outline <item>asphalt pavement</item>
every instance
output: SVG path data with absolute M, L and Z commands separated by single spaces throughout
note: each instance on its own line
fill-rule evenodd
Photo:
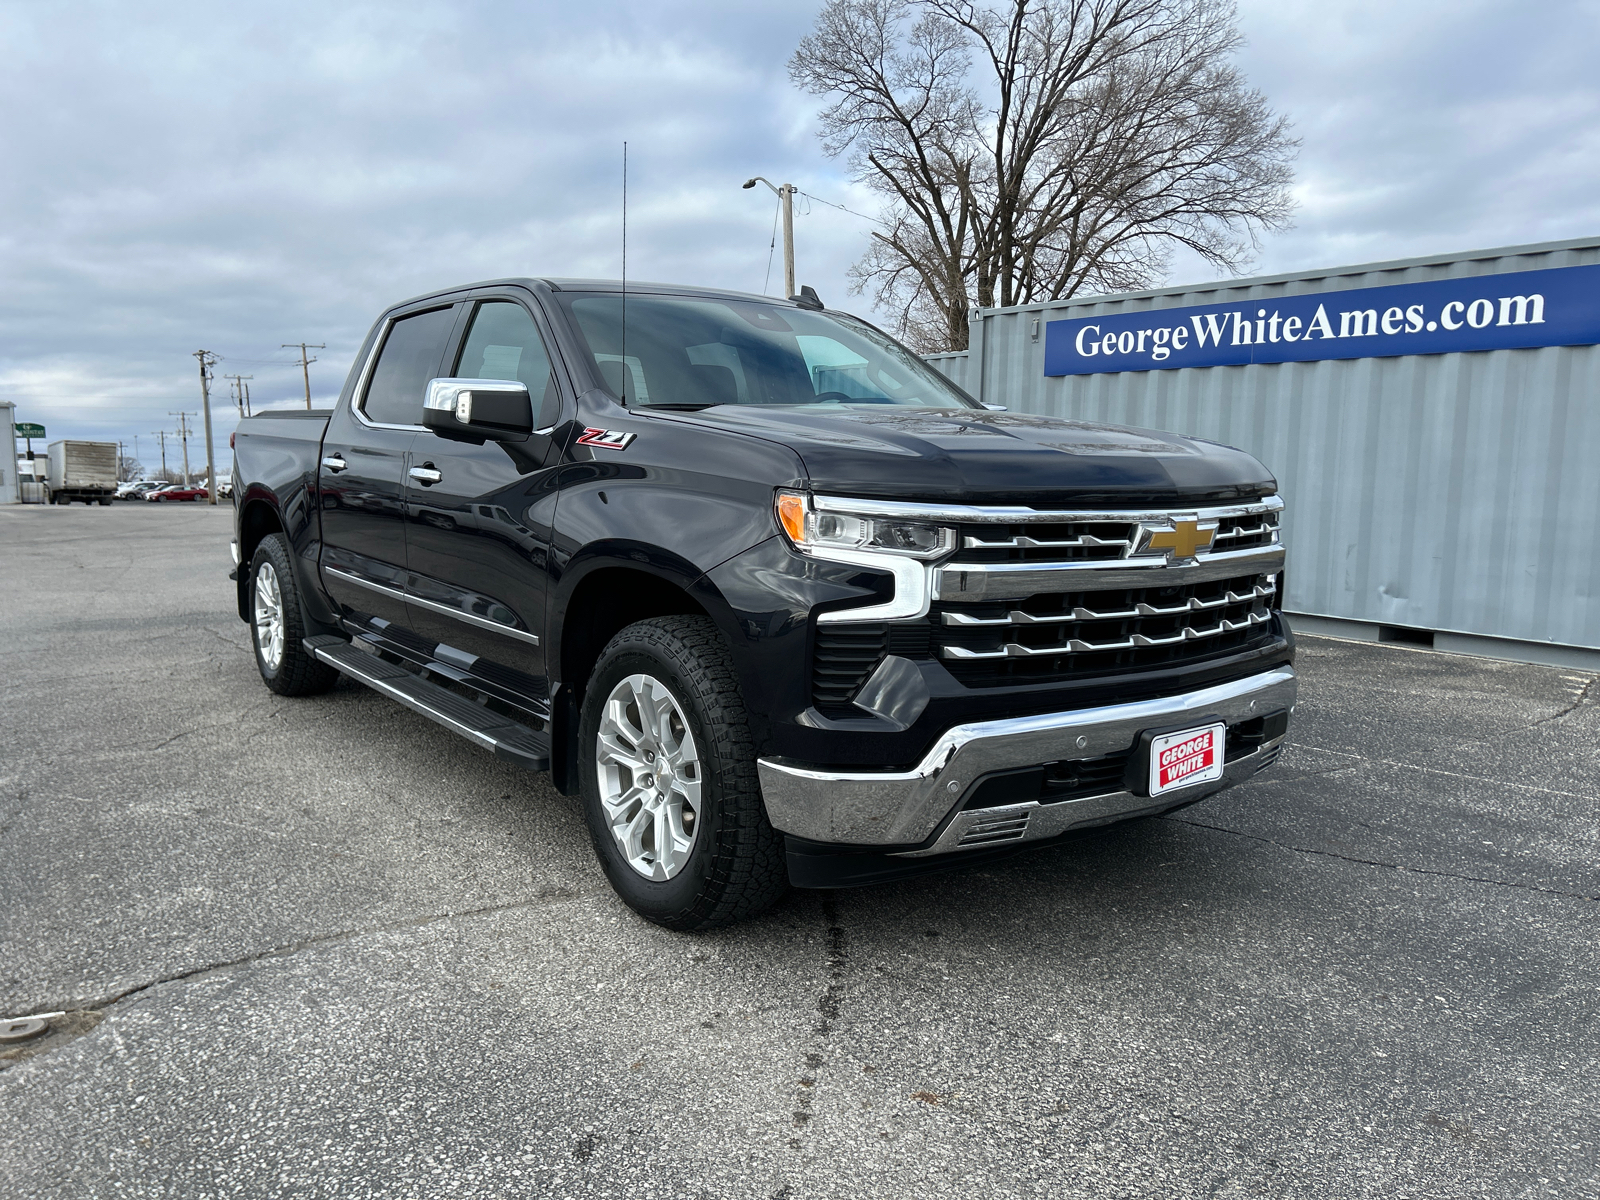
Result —
M 795 893 L 766 917 L 709 935 L 676 935 L 638 920 L 613 897 L 594 861 L 576 801 L 353 683 L 309 700 L 277 698 L 260 684 L 228 579 L 228 508 L 131 504 L 0 510 L 0 1017 L 66 1010 L 47 1040 L 0 1052 L 0 1193 L 8 1197 L 945 1197 L 1590 1197 L 1600 1195 L 1600 823 L 1600 683 L 1581 672 L 1307 637 L 1300 642 L 1301 701 L 1285 757 L 1256 781 L 1170 817 L 1109 828 L 998 865 L 867 890 Z

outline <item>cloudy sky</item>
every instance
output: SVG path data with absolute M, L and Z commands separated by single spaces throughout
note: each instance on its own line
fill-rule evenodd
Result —
M 153 433 L 200 406 L 195 349 L 221 354 L 218 374 L 247 374 L 257 407 L 301 401 L 300 367 L 281 342 L 327 342 L 310 371 L 314 400 L 337 394 L 358 341 L 383 305 L 440 286 L 500 275 L 617 275 L 621 142 L 630 142 L 630 276 L 777 292 L 782 261 L 769 264 L 774 198 L 738 186 L 753 173 L 869 214 L 875 203 L 821 153 L 813 131 L 816 102 L 789 85 L 785 64 L 821 0 L 622 0 L 352 4 L 98 4 L 6 0 L 0 14 L 0 398 L 56 436 L 124 439 L 156 466 Z M 1242 0 L 1243 69 L 1301 136 L 1295 228 L 1265 241 L 1254 274 L 1600 234 L 1600 5 L 1593 0 L 1488 3 L 1469 0 Z M 805 200 L 795 222 L 800 277 L 833 305 L 867 309 L 846 294 L 845 271 L 866 245 L 866 219 Z M 220 465 L 235 413 L 220 378 L 214 405 Z M 1211 278 L 1200 263 L 1176 261 L 1171 283 Z

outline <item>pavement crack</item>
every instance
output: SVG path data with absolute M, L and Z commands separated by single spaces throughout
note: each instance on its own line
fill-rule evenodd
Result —
M 199 626 L 202 631 L 210 634 L 230 647 L 230 649 L 237 650 L 246 648 L 245 644 L 233 639 L 231 639 L 219 631 L 207 626 Z
M 830 893 L 821 902 L 825 925 L 825 948 L 827 963 L 827 982 L 817 1002 L 819 1019 L 812 1028 L 811 1047 L 805 1055 L 803 1073 L 797 1081 L 791 1124 L 797 1132 L 788 1142 L 793 1150 L 801 1147 L 799 1132 L 809 1125 L 813 1117 L 813 1104 L 821 1071 L 827 1062 L 825 1051 L 831 1034 L 837 1026 L 844 987 L 844 978 L 848 962 L 845 930 L 840 922 L 836 900 Z
M 21 790 L 16 796 L 17 807 L 5 814 L 4 818 L 0 820 L 0 836 L 4 836 L 11 828 L 13 823 L 26 811 L 29 794 L 27 790 Z
M 1486 745 L 1510 735 L 1526 731 L 1561 720 L 1585 704 L 1596 683 L 1600 681 L 1600 675 L 1590 679 L 1572 702 L 1557 712 L 1524 725 L 1498 731 L 1484 738 L 1469 740 L 1458 744 L 1456 748 L 1477 745 Z
M 1406 873 L 1426 875 L 1588 901 L 1600 901 L 1600 895 L 1592 895 L 1510 881 L 1359 857 L 1316 848 L 1297 846 L 1264 836 L 1176 816 L 1163 816 L 1158 819 L 1213 831 L 1263 843 L 1296 853 L 1330 858 L 1359 865 L 1390 869 Z
M 822 1019 L 818 1022 L 815 1032 L 820 1035 L 827 1035 L 832 1031 L 839 1015 L 846 961 L 845 932 L 839 922 L 836 901 L 830 896 L 822 901 L 824 917 L 827 921 L 826 942 L 829 982 L 818 1002 L 818 1009 Z
M 305 951 L 373 935 L 423 927 L 447 921 L 477 917 L 537 906 L 547 902 L 577 899 L 584 893 L 572 888 L 551 888 L 529 899 L 463 910 L 452 911 L 330 933 L 284 943 L 229 960 L 214 962 L 160 977 L 125 989 L 102 1000 L 75 1008 L 62 1007 L 67 1014 L 103 1011 L 161 985 L 190 981 L 215 973 L 222 972 L 276 958 L 287 958 Z

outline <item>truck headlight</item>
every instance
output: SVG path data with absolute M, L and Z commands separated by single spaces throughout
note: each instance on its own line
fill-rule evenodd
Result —
M 948 553 L 956 543 L 954 529 L 898 519 L 840 511 L 831 505 L 828 511 L 817 512 L 805 493 L 780 491 L 775 502 L 778 524 L 795 548 L 803 552 L 825 553 L 829 550 L 865 551 L 901 555 L 919 559 L 933 559 Z

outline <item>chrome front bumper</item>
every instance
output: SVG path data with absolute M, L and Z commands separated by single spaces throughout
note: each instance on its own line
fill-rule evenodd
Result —
M 1185 719 L 1217 716 L 1231 725 L 1294 707 L 1298 685 L 1293 667 L 1285 666 L 1244 679 L 1180 695 L 1091 709 L 961 725 L 948 730 L 914 769 L 905 772 L 831 771 L 775 758 L 758 760 L 759 777 L 771 824 L 782 832 L 817 842 L 866 846 L 921 846 L 939 830 L 938 840 L 918 850 L 901 851 L 908 857 L 1052 836 L 1073 828 L 1182 804 L 1229 787 L 1273 761 L 1281 747 L 1281 736 L 1226 765 L 1223 778 L 1150 798 L 1123 791 L 1050 803 L 1037 801 L 961 812 L 944 822 L 974 782 L 992 773 L 1065 760 L 1094 758 L 1126 750 L 1144 730 L 1181 724 Z

